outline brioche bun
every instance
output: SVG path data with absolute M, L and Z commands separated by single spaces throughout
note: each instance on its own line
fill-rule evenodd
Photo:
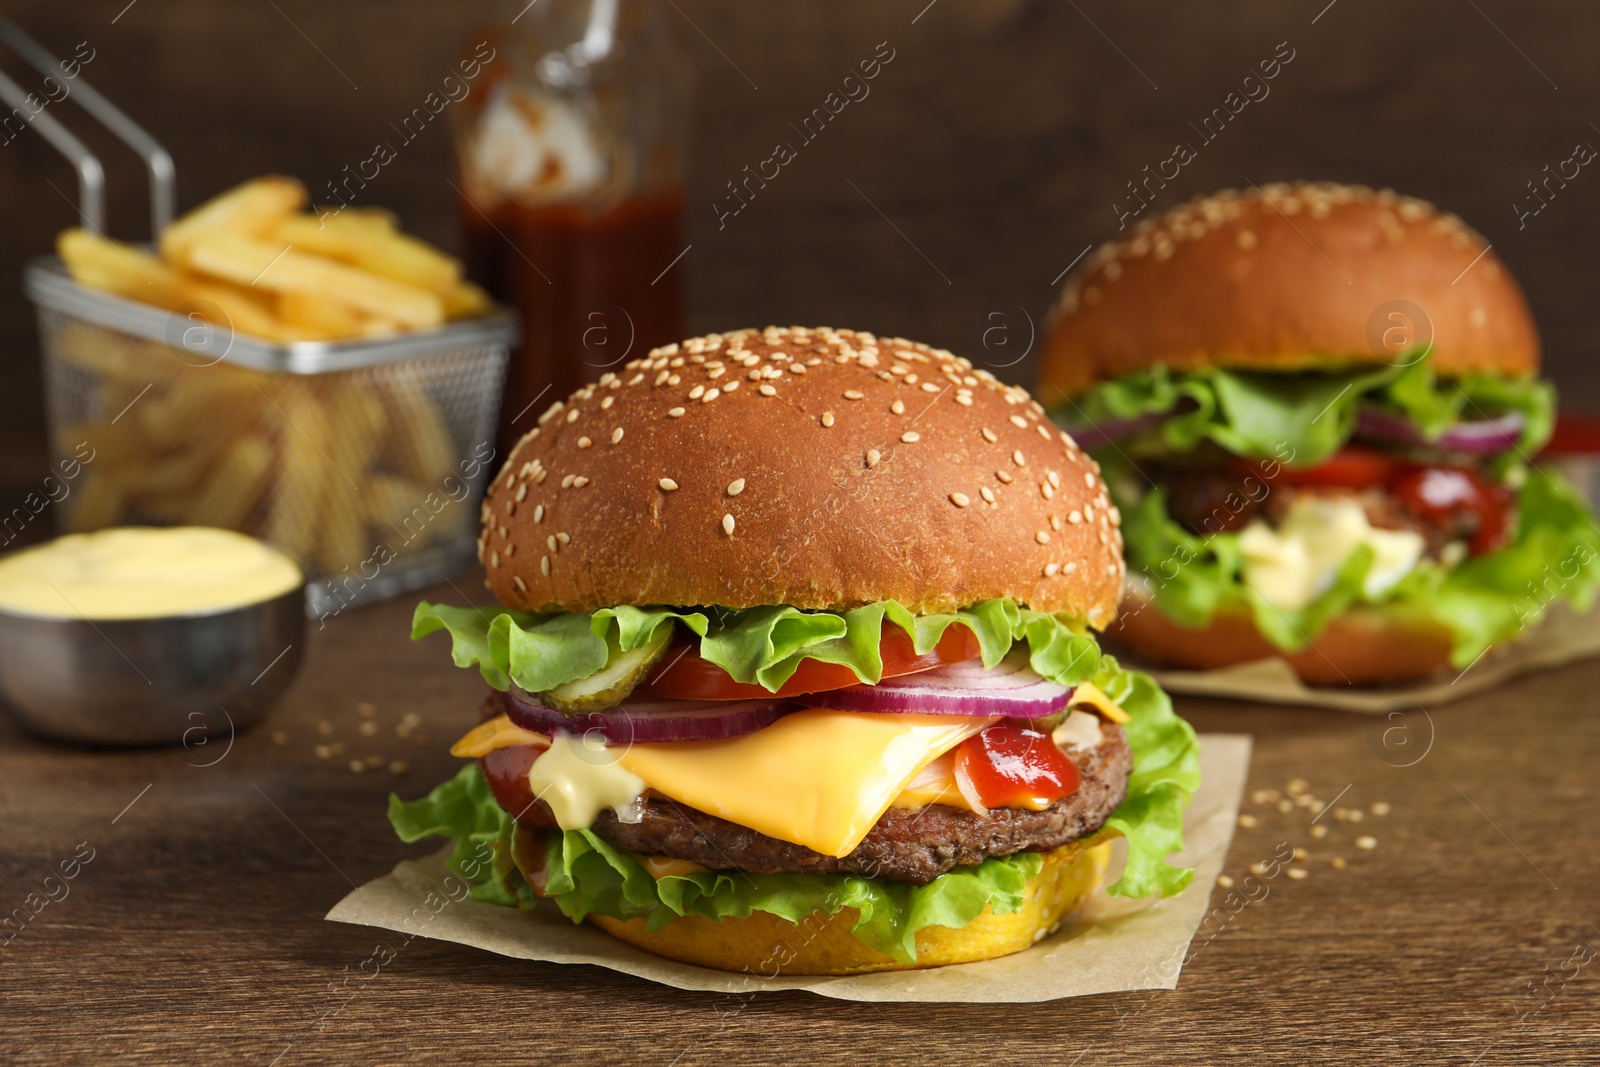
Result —
M 1430 619 L 1391 609 L 1357 607 L 1335 617 L 1304 649 L 1288 654 L 1262 636 L 1247 611 L 1240 609 L 1218 611 L 1208 626 L 1198 629 L 1187 627 L 1169 618 L 1137 590 L 1130 588 L 1118 619 L 1106 634 L 1109 640 L 1149 662 L 1192 670 L 1213 670 L 1274 657 L 1285 659 L 1307 685 L 1382 684 L 1429 678 L 1450 666 L 1451 633 Z
M 1024 950 L 1047 935 L 1097 890 L 1110 860 L 1111 842 L 1087 838 L 1045 853 L 1042 871 L 1026 885 L 1024 905 L 1016 912 L 997 915 L 987 910 L 962 928 L 926 927 L 916 933 L 917 960 L 906 964 L 867 946 L 851 934 L 859 913 L 851 907 L 825 917 L 818 912 L 797 924 L 762 911 L 714 922 L 697 916 L 679 917 L 660 930 L 649 932 L 643 919 L 624 920 L 592 915 L 589 919 L 615 937 L 657 955 L 691 964 L 770 977 L 778 975 L 837 975 L 931 967 L 996 958 Z
M 1218 193 L 1139 221 L 1123 237 L 1106 243 L 1067 282 L 1051 316 L 1041 360 L 1039 395 L 1051 405 L 1100 381 L 1161 364 L 1179 370 L 1205 366 L 1288 371 L 1365 362 L 1393 362 L 1406 350 L 1432 341 L 1433 367 L 1443 375 L 1479 371 L 1518 375 L 1537 371 L 1541 347 L 1524 295 L 1496 253 L 1458 218 L 1420 200 L 1357 186 L 1296 182 Z
M 1114 612 L 1124 578 L 1118 520 L 1096 466 L 1027 394 L 943 350 L 849 330 L 770 328 L 711 335 L 658 349 L 546 410 L 488 488 L 479 549 L 491 589 L 508 607 L 582 612 L 617 605 L 718 605 L 730 608 L 785 604 L 805 609 L 841 609 L 893 598 L 915 613 L 949 611 L 997 596 L 1102 625 Z

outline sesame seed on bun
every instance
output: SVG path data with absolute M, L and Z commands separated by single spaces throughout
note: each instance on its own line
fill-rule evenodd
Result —
M 624 604 L 755 606 L 781 603 L 805 609 L 845 609 L 890 598 L 923 615 L 998 597 L 1103 625 L 1115 611 L 1123 580 L 1119 517 L 1094 462 L 1050 422 L 1024 389 L 1003 384 L 965 359 L 921 343 L 844 329 L 770 327 L 709 335 L 656 349 L 549 408 L 487 489 L 479 549 L 491 589 L 508 607 L 584 611 Z
M 1538 370 L 1539 340 L 1523 292 L 1484 239 L 1456 217 L 1422 200 L 1362 187 L 1323 183 L 1293 183 L 1212 194 L 1136 224 L 1126 236 L 1107 243 L 1066 283 L 1052 316 L 1041 360 L 1040 391 L 1048 400 L 1076 394 L 1094 383 L 1162 363 L 1177 370 L 1206 366 L 1289 371 L 1395 359 L 1397 345 L 1432 344 L 1434 369 L 1443 374 L 1477 371 L 1518 375 Z

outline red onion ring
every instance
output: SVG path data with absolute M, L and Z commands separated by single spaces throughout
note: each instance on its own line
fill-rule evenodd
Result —
M 1014 718 L 1044 718 L 1065 708 L 1074 688 L 1047 681 L 1032 670 L 1023 656 L 1011 656 L 993 668 L 986 668 L 976 659 L 885 680 L 876 685 L 860 685 L 813 694 L 803 698 L 806 705 L 864 712 L 945 714 L 967 716 L 1002 716 Z
M 1444 430 L 1437 438 L 1430 440 L 1418 426 L 1403 417 L 1385 410 L 1363 407 L 1358 410 L 1355 434 L 1364 438 L 1478 454 L 1493 453 L 1512 446 L 1518 441 L 1524 424 L 1523 413 L 1514 411 L 1486 420 L 1459 423 Z
M 1086 450 L 1145 431 L 1161 424 L 1170 418 L 1197 410 L 1199 406 L 1192 396 L 1179 396 L 1174 405 L 1165 411 L 1151 412 L 1123 419 L 1107 419 L 1092 425 L 1068 427 L 1068 431 L 1078 445 Z
M 557 730 L 581 735 L 595 729 L 610 742 L 619 744 L 726 739 L 755 732 L 801 706 L 792 700 L 779 699 L 708 703 L 695 701 L 654 699 L 629 701 L 601 712 L 568 715 L 550 708 L 514 686 L 503 694 L 503 705 L 512 722 L 521 728 L 547 734 Z
M 1127 419 L 1117 420 L 1103 420 L 1099 423 L 1067 428 L 1079 448 L 1091 450 L 1109 442 L 1127 437 L 1160 424 L 1174 412 L 1155 412 Z

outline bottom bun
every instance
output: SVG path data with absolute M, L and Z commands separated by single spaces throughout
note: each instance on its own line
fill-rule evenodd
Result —
M 1024 903 L 1018 912 L 996 915 L 987 909 L 963 928 L 925 927 L 915 935 L 917 961 L 906 964 L 873 949 L 851 934 L 859 913 L 851 907 L 826 917 L 818 911 L 797 923 L 765 912 L 714 921 L 695 916 L 680 917 L 658 931 L 648 932 L 642 919 L 624 920 L 592 914 L 589 919 L 619 939 L 660 956 L 701 966 L 762 975 L 840 975 L 938 966 L 989 959 L 1022 951 L 1057 928 L 1064 918 L 1088 900 L 1098 888 L 1110 858 L 1111 843 L 1102 839 L 1099 843 L 1073 842 L 1045 854 L 1041 872 L 1028 882 Z
M 1130 590 L 1124 598 L 1121 614 L 1107 632 L 1112 640 L 1150 662 L 1197 670 L 1210 670 L 1275 657 L 1286 660 L 1303 682 L 1311 685 L 1372 684 L 1424 679 L 1449 668 L 1452 642 L 1449 631 L 1430 619 L 1389 609 L 1355 608 L 1333 619 L 1305 649 L 1290 653 L 1277 648 L 1260 633 L 1246 608 L 1218 611 L 1208 626 L 1196 629 L 1174 621 L 1136 591 Z

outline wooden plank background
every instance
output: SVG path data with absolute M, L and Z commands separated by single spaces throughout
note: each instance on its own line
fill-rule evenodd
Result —
M 1364 824 L 1380 847 L 1361 853 L 1349 825 L 1312 840 L 1304 815 L 1255 806 L 1262 826 L 1239 834 L 1228 865 L 1236 877 L 1285 839 L 1311 850 L 1310 878 L 1279 882 L 1196 955 L 1176 992 L 1002 1008 L 843 1005 L 793 993 L 745 1001 L 669 990 L 599 971 L 515 963 L 420 940 L 324 1027 L 330 988 L 386 935 L 319 922 L 330 902 L 404 855 L 381 814 L 390 788 L 416 794 L 452 769 L 443 745 L 472 715 L 480 687 L 433 645 L 414 650 L 405 639 L 407 602 L 342 614 L 312 641 L 305 674 L 271 724 L 289 743 L 255 732 L 212 769 L 210 752 L 90 753 L 44 747 L 0 727 L 0 907 L 11 909 L 83 841 L 96 851 L 71 890 L 0 951 L 0 1059 L 9 1062 L 179 1062 L 624 1061 L 1210 1063 L 1586 1063 L 1600 1044 L 1600 978 L 1573 954 L 1600 943 L 1594 765 L 1600 753 L 1596 665 L 1570 667 L 1402 725 L 1434 740 L 1428 757 L 1407 768 L 1366 719 L 1187 701 L 1197 726 L 1257 734 L 1252 789 L 1281 788 L 1294 776 L 1347 805 L 1393 804 L 1393 814 Z M 1387 185 L 1446 204 L 1483 231 L 1525 283 L 1546 338 L 1548 366 L 1572 406 L 1599 408 L 1591 322 L 1600 176 L 1585 172 L 1520 231 L 1512 205 L 1580 141 L 1599 142 L 1592 8 L 1495 0 L 1051 3 L 1044 0 L 821 0 L 803 5 L 677 0 L 667 13 L 697 74 L 691 178 L 690 318 L 696 330 L 790 322 L 863 327 L 943 344 L 1028 381 L 1027 328 L 1051 302 L 1052 280 L 1087 246 L 1111 235 L 1124 188 L 1285 41 L 1296 58 L 1162 196 L 1161 207 L 1218 187 L 1306 176 Z M 13 0 L 7 12 L 60 53 L 88 41 L 96 56 L 84 72 L 174 150 L 183 206 L 254 174 L 283 170 L 319 188 L 421 100 L 497 6 L 486 2 L 251 0 Z M 24 263 L 74 219 L 69 169 L 31 134 L 0 147 L 3 388 L 0 396 L 0 502 L 7 510 L 42 472 L 45 452 L 32 314 L 14 284 Z M 896 51 L 866 100 L 852 106 L 738 217 L 719 231 L 712 204 L 718 193 L 884 40 Z M 448 138 L 441 124 L 407 147 L 371 191 L 418 233 L 450 247 L 455 241 Z M 364 755 L 353 705 L 373 700 L 384 732 L 370 750 L 412 764 L 406 776 L 358 775 L 313 755 L 321 720 Z M 132 158 L 109 149 L 114 235 L 143 238 L 144 192 Z M 407 710 L 423 716 L 423 742 L 392 734 Z
M 1391 186 L 1455 209 L 1487 235 L 1527 287 L 1546 338 L 1550 371 L 1574 405 L 1596 407 L 1591 280 L 1600 223 L 1600 175 L 1582 174 L 1521 231 L 1512 205 L 1582 140 L 1600 145 L 1591 47 L 1600 22 L 1589 8 L 1486 0 L 1230 2 L 1200 5 L 1009 0 L 837 0 L 761 5 L 720 0 L 678 0 L 664 11 L 696 75 L 689 191 L 691 323 L 696 331 L 775 322 L 851 326 L 916 337 L 986 360 L 1011 379 L 1030 381 L 1027 338 L 1053 296 L 1052 280 L 1087 246 L 1113 235 L 1127 183 L 1158 162 L 1283 42 L 1295 58 L 1161 194 L 1160 208 L 1217 188 L 1309 176 Z M 247 0 L 94 0 L 70 5 L 18 0 L 7 11 L 59 54 L 85 41 L 96 53 L 83 75 L 123 104 L 175 153 L 183 207 L 257 173 L 287 171 L 317 190 L 359 159 L 434 87 L 497 7 L 492 2 Z M 13 280 L 74 216 L 72 173 L 33 133 L 0 147 L 0 194 L 8 222 L 0 237 L 0 329 L 8 387 L 0 393 L 0 484 L 31 481 L 45 460 L 33 316 Z M 448 129 L 439 121 L 400 152 L 366 194 L 401 213 L 407 227 L 450 248 L 456 241 Z M 720 230 L 712 205 L 745 165 L 757 162 L 883 41 L 895 52 L 864 101 L 849 106 L 746 210 Z M 143 177 L 129 153 L 108 147 L 115 235 L 141 239 L 146 231 Z

